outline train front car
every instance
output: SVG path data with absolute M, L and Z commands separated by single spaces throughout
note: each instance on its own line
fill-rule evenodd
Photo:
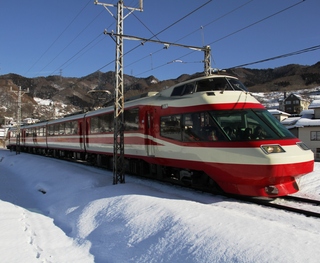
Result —
M 313 153 L 300 140 L 296 138 L 257 101 L 246 89 L 238 79 L 225 75 L 212 76 L 199 78 L 173 87 L 160 93 L 163 102 L 158 113 L 160 117 L 159 130 L 160 138 L 166 138 L 161 142 L 164 146 L 158 146 L 157 157 L 162 158 L 162 162 L 169 166 L 177 166 L 181 168 L 180 177 L 188 177 L 192 181 L 197 181 L 197 171 L 201 170 L 210 178 L 205 184 L 219 187 L 226 193 L 251 196 L 262 196 L 271 197 L 282 196 L 294 193 L 299 190 L 296 179 L 313 170 L 314 160 Z

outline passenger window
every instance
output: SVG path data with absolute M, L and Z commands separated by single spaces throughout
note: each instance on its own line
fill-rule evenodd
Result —
M 125 130 L 128 131 L 133 131 L 138 130 L 139 126 L 139 109 L 137 108 L 133 109 L 130 109 L 126 110 L 124 114 L 125 122 Z
M 172 116 L 167 116 L 161 117 L 161 119 L 160 132 L 161 136 L 169 138 L 174 140 L 178 140 L 181 141 L 181 124 L 180 126 L 181 120 L 181 116 L 179 115 L 174 115 Z
M 202 132 L 202 122 L 201 113 L 190 113 L 188 114 L 184 114 L 183 116 L 184 120 L 183 127 L 184 125 L 183 134 L 183 141 L 203 141 L 204 139 Z

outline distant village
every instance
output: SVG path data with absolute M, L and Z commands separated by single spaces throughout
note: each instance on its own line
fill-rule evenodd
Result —
M 285 126 L 297 137 L 302 141 L 313 151 L 316 161 L 320 161 L 320 99 L 312 101 L 311 103 L 304 99 L 299 95 L 292 93 L 288 95 L 285 92 L 284 99 L 279 100 L 279 104 L 278 109 L 269 109 L 269 112 L 276 118 Z M 13 126 L 16 126 L 17 124 L 13 118 L 9 118 L 5 117 L 4 124 L 0 129 L 0 145 L 3 144 L 6 136 L 7 129 Z M 21 121 L 21 125 L 25 125 L 35 123 L 40 121 L 38 119 L 26 118 Z

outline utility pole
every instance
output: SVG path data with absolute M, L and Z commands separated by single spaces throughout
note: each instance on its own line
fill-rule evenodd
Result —
M 18 99 L 18 103 L 17 118 L 17 129 L 16 146 L 16 154 L 20 154 L 21 148 L 20 150 L 21 136 L 21 128 L 20 130 L 21 122 L 21 103 L 22 105 L 21 99 L 24 94 L 29 93 L 29 88 L 25 91 L 22 92 L 21 87 L 21 86 L 18 87 L 18 91 L 13 91 L 11 86 L 10 91 L 17 95 Z
M 124 7 L 123 0 L 118 1 L 117 5 L 102 3 L 98 2 L 98 0 L 94 0 L 94 4 L 104 6 L 110 14 L 114 17 L 112 13 L 107 7 L 117 7 L 117 30 L 116 45 L 115 78 L 114 103 L 114 138 L 113 161 L 113 184 L 121 183 L 125 183 L 125 177 L 124 170 L 125 166 L 124 159 L 124 87 L 123 70 L 124 72 L 123 57 L 124 53 L 123 52 L 123 22 L 126 17 L 135 11 L 143 11 L 143 0 L 139 0 L 140 2 L 140 8 Z M 123 12 L 124 9 L 129 10 L 129 12 L 124 18 Z

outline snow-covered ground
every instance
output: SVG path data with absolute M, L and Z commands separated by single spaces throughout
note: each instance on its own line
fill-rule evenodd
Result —
M 289 262 L 319 262 L 320 246 L 320 220 L 305 216 L 211 195 L 126 175 L 126 184 L 112 185 L 112 172 L 83 165 L 50 158 L 22 153 L 18 154 L 0 148 L 0 226 L 1 230 L 0 249 L 0 262 L 101 262 L 176 262 Z M 315 163 L 315 171 L 300 179 L 301 194 L 320 199 L 320 163 Z

